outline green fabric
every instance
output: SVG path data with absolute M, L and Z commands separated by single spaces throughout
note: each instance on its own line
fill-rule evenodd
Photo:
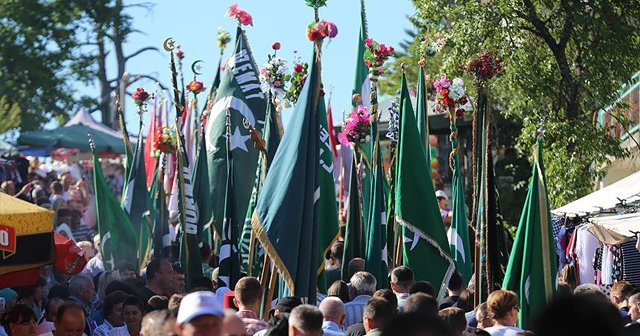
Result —
M 317 233 L 318 245 L 317 270 L 318 274 L 318 287 L 321 293 L 326 293 L 327 288 L 332 284 L 327 284 L 324 272 L 325 260 L 325 255 L 330 249 L 334 241 L 338 238 L 339 230 L 335 183 L 333 177 L 333 155 L 328 128 L 327 113 L 324 97 L 320 97 L 318 107 L 318 116 L 320 124 L 319 129 L 320 152 L 318 173 L 320 197 L 318 201 L 318 235 Z
M 161 170 L 166 163 L 162 162 L 167 159 L 161 158 L 154 172 L 153 180 L 149 194 L 150 196 L 151 209 L 153 214 L 153 221 L 151 233 L 152 234 L 153 258 L 165 258 L 170 256 L 170 250 L 171 246 L 170 241 L 169 222 L 169 216 L 164 189 L 158 179 L 159 174 L 165 175 Z
M 52 130 L 34 131 L 21 133 L 18 139 L 18 144 L 43 147 L 64 148 L 76 148 L 84 152 L 89 152 L 91 149 L 87 140 L 89 133 L 95 144 L 95 149 L 97 153 L 108 152 L 113 152 L 119 154 L 125 154 L 125 148 L 123 140 L 106 133 L 101 132 L 81 124 L 76 125 L 61 127 Z
M 455 269 L 455 264 L 450 255 L 450 250 L 444 227 L 438 206 L 431 177 L 427 175 L 428 169 L 424 151 L 420 140 L 405 78 L 403 73 L 402 79 L 400 123 L 396 172 L 396 182 L 395 207 L 396 221 L 402 226 L 403 244 L 403 264 L 413 269 L 415 280 L 425 280 L 431 282 L 438 290 L 438 299 L 443 298 L 449 280 Z
M 424 70 L 424 66 L 420 66 L 419 68 L 417 90 L 417 95 L 416 118 L 419 136 L 422 145 L 426 155 L 426 158 L 429 170 L 429 176 L 431 176 L 431 158 L 429 138 L 428 111 L 428 106 L 427 102 L 428 98 L 428 94 L 426 88 L 426 84 Z
M 188 156 L 186 152 L 184 134 L 179 133 L 176 157 L 177 167 L 177 180 L 179 224 L 181 229 L 180 246 L 180 253 L 179 257 L 181 265 L 185 275 L 185 289 L 188 291 L 191 287 L 192 280 L 203 276 L 201 264 L 201 257 L 199 247 L 200 240 L 198 226 L 199 222 L 198 209 L 194 197 L 193 171 L 191 168 L 193 163 L 188 161 Z M 178 115 L 176 118 L 177 129 L 181 129 L 181 119 Z
M 319 134 L 318 104 L 320 87 L 319 58 L 315 46 L 308 76 L 292 115 L 293 116 L 279 146 L 259 196 L 253 219 L 253 228 L 264 249 L 276 266 L 286 285 L 278 293 L 279 297 L 293 295 L 307 300 L 312 304 L 316 302 L 317 275 L 317 256 L 318 246 L 316 237 L 318 230 L 318 185 L 319 153 L 320 147 Z
M 366 248 L 365 263 L 365 269 L 369 272 L 374 275 L 377 281 L 377 288 L 388 288 L 388 256 L 386 236 L 386 225 L 387 217 L 386 213 L 385 190 L 384 185 L 385 181 L 380 150 L 380 145 L 378 131 L 377 122 L 373 122 L 372 133 L 376 135 L 374 141 L 374 151 L 373 156 L 374 160 L 372 184 L 372 193 L 370 209 L 371 209 L 369 222 L 371 226 L 368 232 Z
M 349 282 L 350 280 L 347 268 L 349 263 L 353 258 L 365 256 L 365 244 L 362 231 L 362 214 L 360 204 L 360 193 L 358 189 L 357 174 L 357 167 L 355 163 L 355 156 L 352 164 L 349 185 L 349 192 L 347 220 L 346 224 L 343 251 L 342 267 L 341 272 L 343 281 Z M 357 153 L 353 155 L 359 155 Z
M 126 261 L 136 264 L 137 256 L 137 252 L 134 247 L 138 244 L 137 239 L 137 235 L 132 226 L 127 215 L 122 208 L 116 198 L 112 193 L 104 177 L 102 169 L 96 153 L 94 151 L 93 156 L 93 167 L 94 185 L 96 208 L 96 221 L 100 238 L 100 242 L 105 270 L 113 270 L 116 264 L 122 261 Z
M 196 159 L 194 171 L 194 198 L 196 201 L 198 209 L 198 234 L 202 242 L 206 242 L 209 247 L 213 249 L 213 234 L 211 226 L 213 221 L 212 214 L 212 204 L 214 203 L 209 188 L 209 169 L 207 157 L 205 141 L 199 141 L 198 149 L 196 155 Z
M 504 280 L 503 287 L 518 294 L 520 307 L 519 316 L 520 327 L 526 329 L 530 327 L 533 318 L 545 308 L 546 302 L 553 297 L 555 290 L 558 265 L 555 250 L 555 242 L 553 236 L 552 223 L 544 175 L 544 167 L 542 157 L 542 144 L 539 140 L 537 153 L 530 182 L 529 189 L 510 256 Z
M 144 148 L 142 132 L 140 132 L 134 153 L 133 160 L 129 162 L 129 171 L 125 179 L 125 185 L 121 201 L 121 205 L 123 209 L 128 216 L 134 230 L 137 234 L 137 239 L 138 263 L 139 269 L 143 269 L 146 265 L 147 257 L 151 247 L 151 229 L 144 214 L 147 213 L 149 196 L 146 184 L 146 171 L 144 157 Z
M 237 28 L 235 49 L 227 63 L 227 68 L 223 74 L 207 124 L 205 135 L 209 173 L 209 190 L 212 202 L 212 224 L 219 233 L 224 217 L 227 173 L 226 134 L 226 112 L 230 109 L 231 121 L 232 145 L 234 160 L 234 186 L 236 210 L 234 218 L 244 218 L 253 186 L 259 151 L 251 145 L 249 132 L 244 126 L 245 121 L 260 131 L 262 130 L 265 118 L 266 102 L 265 96 L 261 90 L 258 74 L 258 68 L 255 63 L 246 39 L 240 27 Z

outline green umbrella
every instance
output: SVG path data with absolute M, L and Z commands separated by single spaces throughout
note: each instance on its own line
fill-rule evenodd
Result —
M 86 152 L 90 151 L 88 139 L 88 135 L 91 135 L 95 143 L 97 152 L 112 152 L 120 154 L 124 154 L 124 143 L 121 139 L 100 131 L 81 124 L 66 126 L 51 130 L 35 131 L 22 133 L 18 138 L 18 144 L 34 146 L 47 146 L 57 148 L 76 148 L 82 151 Z

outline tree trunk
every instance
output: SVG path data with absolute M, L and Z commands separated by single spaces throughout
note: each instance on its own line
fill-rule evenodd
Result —
M 102 123 L 109 127 L 112 127 L 111 98 L 111 88 L 107 77 L 106 60 L 107 54 L 105 48 L 104 37 L 102 33 L 102 29 L 98 27 L 98 36 L 97 40 L 98 50 L 97 60 L 98 66 L 98 77 L 100 89 L 100 95 L 99 110 L 101 111 Z

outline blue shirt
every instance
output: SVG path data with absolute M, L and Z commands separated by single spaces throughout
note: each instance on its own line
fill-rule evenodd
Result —
M 344 330 L 338 326 L 335 322 L 331 321 L 324 321 L 322 325 L 323 335 L 324 336 L 343 336 L 345 335 Z
M 349 302 L 344 304 L 344 307 L 346 315 L 344 326 L 346 328 L 354 324 L 363 322 L 363 314 L 364 308 L 366 304 L 372 297 L 368 295 L 359 295 Z

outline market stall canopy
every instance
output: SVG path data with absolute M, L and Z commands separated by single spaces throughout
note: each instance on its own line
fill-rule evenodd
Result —
M 64 126 L 51 130 L 27 132 L 20 134 L 17 141 L 19 145 L 26 145 L 38 147 L 69 148 L 76 148 L 83 152 L 90 152 L 88 134 L 90 134 L 95 143 L 97 152 L 111 152 L 120 154 L 124 154 L 124 144 L 120 133 L 96 122 L 91 117 L 85 110 L 81 110 Z M 131 137 L 132 144 L 135 144 L 135 137 Z
M 616 207 L 623 199 L 627 203 L 635 202 L 640 200 L 640 172 L 638 172 L 608 186 L 552 211 L 552 213 L 559 215 L 574 215 L 587 214 L 599 211 L 603 209 L 611 209 Z
M 640 213 L 633 213 L 629 214 L 598 217 L 591 218 L 587 229 L 601 242 L 611 245 L 615 245 L 623 243 L 636 237 L 636 233 L 640 233 Z
M 51 211 L 0 192 L 0 274 L 21 271 L 52 263 L 55 256 L 53 232 L 54 220 L 54 213 Z

